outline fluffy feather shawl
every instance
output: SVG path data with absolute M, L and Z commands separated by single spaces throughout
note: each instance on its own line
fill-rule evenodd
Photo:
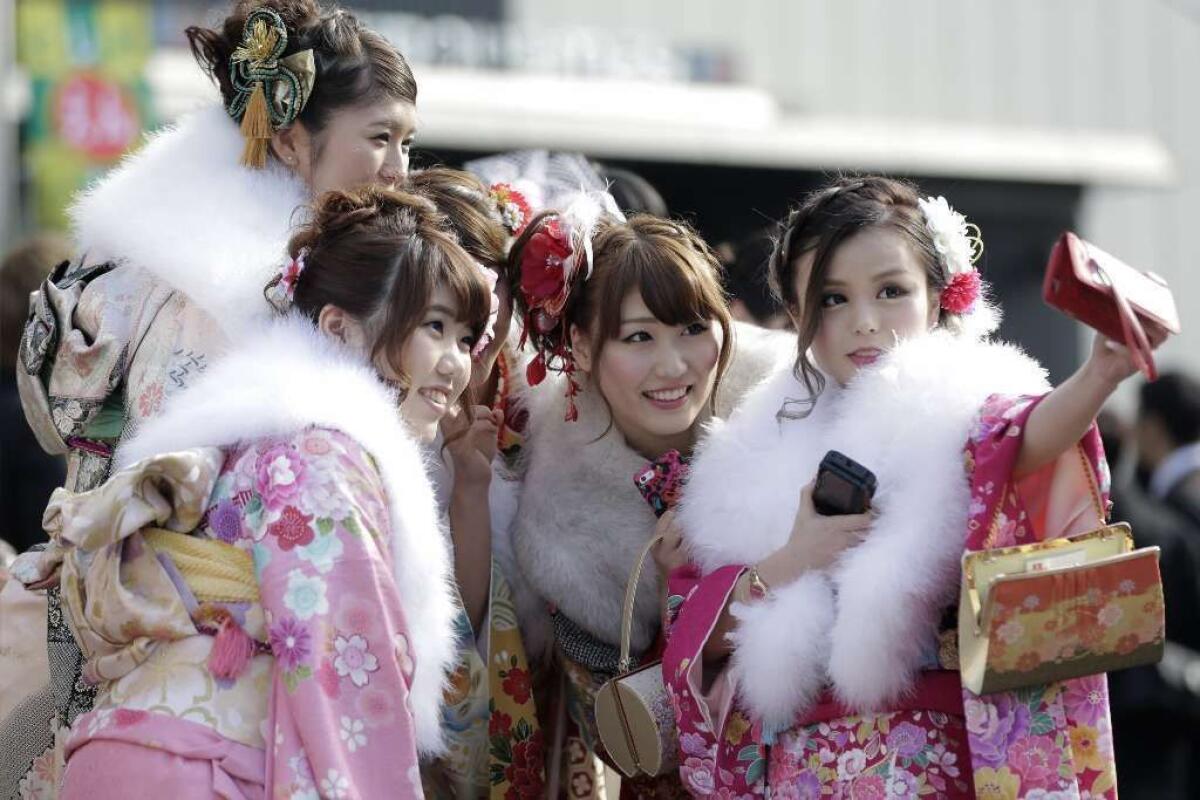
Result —
M 1037 394 L 1049 389 L 1042 369 L 1016 348 L 938 332 L 897 345 L 877 367 L 863 371 L 844 390 L 830 384 L 807 419 L 777 421 L 776 414 L 786 400 L 807 397 L 807 391 L 787 369 L 760 386 L 725 423 L 714 423 L 696 458 L 678 515 L 691 556 L 707 572 L 724 565 L 755 563 L 787 542 L 803 486 L 814 477 L 820 460 L 829 449 L 837 449 L 871 469 L 879 481 L 874 506 L 878 516 L 867 539 L 850 550 L 826 573 L 808 573 L 761 603 L 733 606 L 738 625 L 733 635 L 732 674 L 743 702 L 769 726 L 785 728 L 830 682 L 843 703 L 860 710 L 880 709 L 907 689 L 931 644 L 942 609 L 953 599 L 967 527 L 969 490 L 961 453 L 977 410 L 992 393 Z
M 151 136 L 147 143 L 81 195 L 70 210 L 76 247 L 92 263 L 112 260 L 123 265 L 145 269 L 204 309 L 230 337 L 249 321 L 267 317 L 270 308 L 263 298 L 263 288 L 278 268 L 297 212 L 308 200 L 307 188 L 292 172 L 273 162 L 260 171 L 239 166 L 243 141 L 237 127 L 222 107 L 214 104 Z

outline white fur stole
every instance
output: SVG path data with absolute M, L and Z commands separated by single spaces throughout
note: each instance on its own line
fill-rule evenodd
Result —
M 874 471 L 879 483 L 873 505 L 878 516 L 866 540 L 851 549 L 828 571 L 808 573 L 759 604 L 734 604 L 732 673 L 741 699 L 769 728 L 784 729 L 831 683 L 840 701 L 857 710 L 879 710 L 909 689 L 925 655 L 931 649 L 942 610 L 955 597 L 971 493 L 963 467 L 963 449 L 978 409 L 991 394 L 1040 394 L 1048 389 L 1043 369 L 1013 346 L 979 341 L 940 331 L 899 344 L 875 367 L 861 371 L 846 389 L 829 385 L 808 418 L 777 421 L 776 414 L 786 400 L 807 397 L 807 391 L 787 368 L 749 396 L 726 423 L 714 423 L 699 451 L 678 514 L 690 554 L 705 572 L 727 565 L 757 563 L 784 545 L 790 534 L 802 486 L 814 478 L 820 460 L 829 449 L 837 449 Z
M 271 311 L 262 290 L 278 269 L 297 213 L 309 199 L 306 187 L 292 172 L 272 161 L 261 171 L 241 166 L 239 160 L 244 143 L 237 126 L 220 105 L 212 105 L 152 135 L 147 143 L 79 196 L 70 211 L 76 247 L 92 263 L 111 260 L 126 266 L 144 269 L 196 303 L 232 338 L 249 321 L 265 319 Z

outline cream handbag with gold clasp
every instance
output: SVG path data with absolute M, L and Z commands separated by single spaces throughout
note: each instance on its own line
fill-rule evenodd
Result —
M 652 538 L 640 553 L 627 586 L 624 603 L 620 648 L 619 675 L 604 684 L 596 693 L 594 711 L 599 736 L 612 762 L 628 777 L 662 775 L 677 768 L 677 731 L 673 712 L 663 680 L 661 659 L 635 669 L 630 654 L 632 620 L 637 588 L 644 563 L 653 546 L 663 539 L 660 535 Z

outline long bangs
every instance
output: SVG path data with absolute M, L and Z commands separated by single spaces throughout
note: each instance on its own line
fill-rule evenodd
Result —
M 716 321 L 727 329 L 729 320 L 726 301 L 719 277 L 719 266 L 715 259 L 709 261 L 685 242 L 665 236 L 656 236 L 653 241 L 636 241 L 629 243 L 610 272 L 600 302 L 598 319 L 600 339 L 604 340 L 616 338 L 620 325 L 620 305 L 630 291 L 637 290 L 651 313 L 660 321 L 669 325 L 686 325 L 701 321 Z
M 403 349 L 409 338 L 420 325 L 437 287 L 445 285 L 454 300 L 457 311 L 457 320 L 467 322 L 475 336 L 481 335 L 486 326 L 491 304 L 488 286 L 472 260 L 452 239 L 439 231 L 406 237 L 394 258 L 395 263 L 390 271 L 393 277 L 376 312 L 371 315 L 374 323 L 371 327 L 378 332 L 374 351 L 386 353 L 389 362 L 400 373 Z
M 476 337 L 480 336 L 486 327 L 491 310 L 492 293 L 481 272 L 484 268 L 456 243 L 446 237 L 444 242 L 443 255 L 432 267 L 436 285 L 444 285 L 453 297 L 458 311 L 457 320 L 469 325 Z

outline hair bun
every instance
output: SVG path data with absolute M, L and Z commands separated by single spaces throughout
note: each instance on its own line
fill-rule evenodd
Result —
M 365 193 L 374 197 L 381 211 L 385 212 L 397 212 L 410 211 L 418 221 L 421 226 L 429 226 L 440 227 L 442 214 L 432 200 L 406 191 L 376 188 L 368 189 Z
M 430 200 L 410 193 L 378 187 L 365 187 L 353 190 L 335 190 L 324 193 L 313 203 L 310 221 L 295 234 L 289 243 L 288 251 L 294 258 L 303 247 L 314 248 L 317 242 L 335 240 L 380 217 L 399 235 L 416 232 L 444 231 L 446 226 L 442 215 Z
M 319 229 L 324 236 L 334 235 L 359 224 L 378 213 L 379 207 L 375 198 L 365 192 L 335 190 L 325 193 L 314 203 L 313 227 Z

